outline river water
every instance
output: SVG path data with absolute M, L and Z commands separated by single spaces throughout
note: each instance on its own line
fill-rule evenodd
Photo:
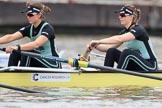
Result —
M 142 108 L 161 108 L 162 106 L 162 87 L 143 87 L 131 86 L 128 86 L 124 87 L 120 87 L 98 88 L 46 88 L 40 87 L 28 88 L 28 89 L 47 92 L 48 91 L 55 93 L 56 94 L 32 94 L 24 93 L 17 91 L 0 88 L 0 108 L 77 108 L 75 107 L 82 108 L 93 108 L 91 107 L 98 108 Z M 57 46 L 61 56 L 63 58 L 70 59 L 68 58 L 78 57 L 78 54 L 80 54 L 84 53 L 86 48 L 86 44 L 92 40 L 93 39 L 99 39 L 107 37 L 105 35 L 101 36 L 94 36 L 90 35 L 86 36 L 80 35 L 73 36 L 67 35 L 57 35 Z M 162 52 L 161 48 L 162 44 L 161 42 L 162 38 L 160 37 L 151 36 L 152 41 L 154 49 L 158 59 L 159 66 L 161 69 L 162 59 L 162 55 L 161 57 Z M 103 62 L 104 58 L 102 57 L 97 57 L 93 55 L 91 55 L 91 62 L 96 64 L 103 65 Z M 23 43 L 29 41 L 26 39 L 21 40 L 10 44 L 1 45 L 1 47 L 5 47 L 9 45 L 15 45 L 18 43 Z M 104 55 L 106 53 L 95 51 L 92 52 L 96 54 Z M 68 64 L 63 64 L 63 68 L 71 68 Z M 63 91 L 67 92 L 67 94 L 60 93 Z M 81 92 L 80 94 L 77 94 L 77 92 Z M 124 47 L 120 48 L 123 49 Z M 86 93 L 81 94 L 84 92 Z

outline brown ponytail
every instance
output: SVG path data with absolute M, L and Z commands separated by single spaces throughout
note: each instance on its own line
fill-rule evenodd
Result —
M 48 7 L 44 5 L 43 6 L 42 10 L 46 13 L 50 13 L 51 11 L 52 10 Z
M 138 23 L 140 21 L 141 17 L 141 10 L 139 9 L 136 10 L 137 14 L 136 23 Z

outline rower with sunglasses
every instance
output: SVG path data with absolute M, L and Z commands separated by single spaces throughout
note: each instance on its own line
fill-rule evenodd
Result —
M 124 27 L 124 28 L 119 34 L 108 38 L 97 40 L 92 40 L 87 46 L 87 47 L 89 50 L 90 51 L 94 49 L 104 52 L 106 52 L 106 55 L 104 63 L 105 66 L 114 67 L 114 63 L 116 62 L 117 64 L 117 68 L 127 70 L 146 71 L 157 71 L 158 67 L 157 66 L 157 62 L 155 54 L 152 46 L 151 41 L 147 32 L 143 26 L 137 23 L 139 22 L 141 17 L 141 13 L 140 9 L 138 9 L 133 5 L 125 5 L 118 11 L 114 13 L 118 13 L 118 15 L 121 25 L 125 26 Z M 118 47 L 123 44 L 124 42 L 127 48 L 122 51 L 119 50 Z
M 13 46 L 9 46 L 5 49 L 6 53 L 10 53 L 9 62 L 8 61 L 8 66 L 18 66 L 18 64 L 21 66 L 34 67 L 38 67 L 57 68 L 61 68 L 61 63 L 56 61 L 50 61 L 45 59 L 31 58 L 27 56 L 24 56 L 18 53 L 14 53 L 13 50 L 21 50 L 33 52 L 41 54 L 43 56 L 54 56 L 59 57 L 55 41 L 55 35 L 53 27 L 50 24 L 45 21 L 44 22 L 45 15 L 44 17 L 44 13 L 48 13 L 52 10 L 50 8 L 41 3 L 37 2 L 31 2 L 26 4 L 26 9 L 21 13 L 25 13 L 29 23 L 30 24 L 26 26 L 21 28 L 20 30 L 12 34 L 8 34 L 0 38 L 0 44 L 4 44 L 7 43 L 26 37 L 26 36 L 30 38 L 30 42 L 24 44 Z M 19 63 L 20 60 L 20 65 Z

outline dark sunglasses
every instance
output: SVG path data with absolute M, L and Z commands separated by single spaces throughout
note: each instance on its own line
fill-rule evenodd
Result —
M 121 17 L 125 17 L 127 16 L 123 13 L 120 13 L 119 16 Z
M 27 13 L 26 16 L 31 17 L 32 17 L 37 14 Z
M 120 13 L 119 16 L 122 17 L 130 16 L 130 14 Z

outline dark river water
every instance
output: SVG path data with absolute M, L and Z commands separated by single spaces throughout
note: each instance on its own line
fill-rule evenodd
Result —
M 49 91 L 54 94 L 32 94 L 24 93 L 17 91 L 0 88 L 0 108 L 77 108 L 113 108 L 161 108 L 162 106 L 162 87 L 143 87 L 131 86 L 127 86 L 125 87 L 120 87 L 98 88 L 43 88 L 41 87 L 27 88 L 32 90 L 32 89 L 40 91 Z M 90 35 L 86 36 L 78 35 L 74 36 L 66 35 L 57 35 L 56 42 L 59 51 L 62 58 L 66 58 L 67 59 L 71 58 L 78 57 L 78 54 L 80 54 L 84 53 L 86 48 L 86 44 L 92 40 L 93 39 L 99 39 L 107 37 L 105 36 L 94 36 Z M 154 49 L 158 60 L 159 66 L 161 69 L 162 59 L 162 49 L 161 51 L 162 43 L 162 38 L 153 36 L 151 37 Z M 104 57 L 98 57 L 91 55 L 91 62 L 96 64 L 103 65 Z M 10 44 L 1 45 L 1 47 L 5 47 L 9 45 L 15 45 L 18 43 L 23 43 L 29 41 L 26 39 L 21 40 Z M 105 53 L 94 51 L 92 52 L 96 54 L 102 55 L 104 56 Z M 71 68 L 68 64 L 63 64 L 64 69 L 65 68 Z M 61 93 L 62 91 L 71 92 L 71 94 L 65 94 Z M 121 49 L 125 48 L 124 47 L 123 45 Z M 82 92 L 78 94 L 77 93 L 77 92 Z M 56 92 L 53 91 L 58 91 Z M 83 94 L 81 93 L 84 92 Z

